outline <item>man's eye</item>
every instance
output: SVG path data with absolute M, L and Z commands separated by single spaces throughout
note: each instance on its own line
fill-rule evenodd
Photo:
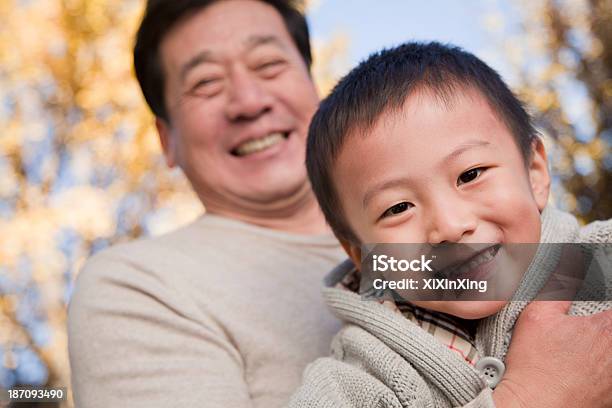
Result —
M 272 77 L 277 75 L 284 69 L 285 65 L 285 60 L 274 60 L 269 62 L 264 63 L 257 66 L 256 70 L 260 73 L 265 77 Z
M 408 210 L 408 209 L 413 205 L 407 202 L 401 202 L 391 207 L 385 211 L 381 217 L 382 218 L 384 218 L 396 215 Z
M 217 93 L 222 88 L 222 83 L 221 79 L 217 78 L 210 78 L 208 79 L 204 79 L 200 80 L 193 85 L 191 89 L 191 93 L 201 95 L 211 96 Z
M 480 176 L 485 170 L 485 168 L 481 167 L 477 168 L 471 169 L 465 172 L 460 175 L 457 181 L 457 185 L 468 183 L 474 180 Z
M 215 82 L 219 80 L 215 78 L 210 78 L 206 79 L 202 79 L 196 82 L 193 88 L 196 88 L 204 86 L 215 83 Z

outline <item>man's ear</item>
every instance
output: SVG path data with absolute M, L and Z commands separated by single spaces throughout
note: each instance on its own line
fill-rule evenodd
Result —
M 347 240 L 340 238 L 339 240 L 342 246 L 349 257 L 357 269 L 360 269 L 361 261 L 361 247 L 352 243 Z
M 165 158 L 166 163 L 171 169 L 177 165 L 177 154 L 176 149 L 177 149 L 175 137 L 172 133 L 170 125 L 167 121 L 156 116 L 155 125 L 158 133 Z
M 548 165 L 545 148 L 542 142 L 539 138 L 537 138 L 532 144 L 532 155 L 528 169 L 530 183 L 533 195 L 539 210 L 542 211 L 547 203 L 549 195 L 551 181 L 548 169 Z

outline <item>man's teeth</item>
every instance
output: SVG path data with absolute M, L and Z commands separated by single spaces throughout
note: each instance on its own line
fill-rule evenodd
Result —
M 258 152 L 266 149 L 270 147 L 279 143 L 285 139 L 282 133 L 273 133 L 264 137 L 247 141 L 236 148 L 235 151 L 238 156 L 242 156 Z

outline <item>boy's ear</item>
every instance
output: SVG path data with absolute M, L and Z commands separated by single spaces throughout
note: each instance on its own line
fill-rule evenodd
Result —
M 172 133 L 170 125 L 167 121 L 161 118 L 156 117 L 155 121 L 155 125 L 158 133 L 165 158 L 166 163 L 168 167 L 172 168 L 177 165 L 177 161 L 176 142 L 175 137 Z
M 532 143 L 532 155 L 528 170 L 530 183 L 533 195 L 539 210 L 542 211 L 546 205 L 548 200 L 551 181 L 548 169 L 548 165 L 546 153 L 544 146 L 541 140 L 538 138 Z
M 347 240 L 340 238 L 339 240 L 342 246 L 349 257 L 352 261 L 355 266 L 359 271 L 361 262 L 361 247 L 352 243 Z

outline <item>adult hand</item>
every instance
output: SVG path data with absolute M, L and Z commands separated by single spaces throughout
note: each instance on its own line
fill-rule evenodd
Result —
M 527 306 L 517 321 L 512 340 L 506 359 L 506 374 L 493 393 L 496 405 L 500 407 L 612 407 L 612 310 L 589 316 L 567 316 L 571 301 L 536 301 Z

